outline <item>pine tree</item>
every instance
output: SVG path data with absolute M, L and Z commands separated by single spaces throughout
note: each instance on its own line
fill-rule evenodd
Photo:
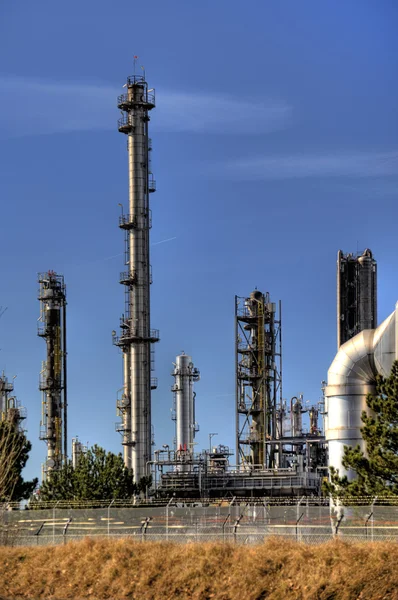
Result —
M 40 500 L 99 500 L 128 499 L 138 492 L 138 488 L 134 483 L 132 473 L 125 467 L 121 453 L 116 455 L 98 446 L 94 445 L 87 453 L 81 454 L 75 469 L 70 461 L 59 471 L 52 473 L 42 485 L 40 489 Z
M 21 474 L 27 462 L 31 448 L 31 444 L 26 438 L 24 433 L 18 429 L 14 423 L 7 421 L 0 421 L 0 502 L 19 501 L 23 499 L 28 499 L 31 494 L 37 485 L 38 480 L 24 481 Z
M 350 483 L 346 477 L 339 477 L 339 472 L 331 468 L 331 481 L 324 484 L 324 491 L 333 496 L 359 496 L 398 495 L 398 361 L 394 361 L 390 377 L 384 378 L 378 375 L 376 383 L 376 395 L 367 395 L 367 404 L 369 412 L 363 412 L 361 418 L 363 425 L 361 432 L 365 443 L 366 453 L 362 452 L 359 446 L 352 448 L 346 446 L 344 450 L 343 465 L 346 469 L 350 468 L 356 471 L 356 479 Z

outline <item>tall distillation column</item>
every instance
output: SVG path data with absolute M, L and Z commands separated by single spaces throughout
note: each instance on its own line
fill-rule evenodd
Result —
M 126 93 L 118 97 L 118 108 L 124 113 L 118 122 L 118 130 L 127 136 L 129 187 L 129 208 L 127 214 L 122 211 L 119 223 L 120 228 L 125 231 L 125 262 L 127 270 L 121 274 L 120 281 L 125 287 L 125 311 L 120 320 L 120 336 L 113 335 L 113 343 L 121 348 L 123 355 L 123 369 L 124 375 L 122 393 L 117 402 L 118 413 L 123 421 L 116 428 L 122 435 L 122 441 L 125 465 L 133 471 L 134 480 L 138 483 L 141 478 L 147 474 L 147 465 L 151 458 L 152 435 L 151 420 L 151 390 L 157 387 L 156 379 L 151 378 L 151 344 L 159 340 L 159 331 L 150 329 L 150 298 L 151 270 L 149 258 L 149 232 L 151 225 L 151 212 L 149 206 L 149 194 L 155 191 L 155 184 L 150 168 L 150 142 L 148 134 L 149 111 L 155 107 L 154 91 L 149 89 L 144 76 L 132 76 L 127 78 Z
M 38 335 L 46 340 L 47 358 L 42 364 L 39 388 L 42 392 L 42 418 L 40 426 L 40 438 L 47 443 L 47 458 L 44 467 L 44 475 L 50 475 L 52 471 L 59 470 L 67 459 L 67 397 L 66 374 L 66 290 L 63 276 L 51 271 L 38 275 L 39 289 L 39 298 L 41 305 L 41 309 L 38 327 Z
M 270 301 L 270 296 L 255 289 L 248 298 L 235 297 L 235 333 L 236 343 L 235 347 L 236 365 L 236 443 L 237 463 L 244 469 L 263 469 L 277 465 L 277 451 L 278 447 L 277 440 L 282 437 L 282 421 L 278 416 L 282 411 L 282 364 L 281 341 L 281 306 L 279 302 L 279 317 L 276 316 L 276 305 Z
M 377 328 L 377 264 L 370 249 L 366 249 L 362 255 L 344 254 L 340 249 L 337 260 L 337 328 L 338 348 L 343 344 L 363 330 Z
M 200 379 L 200 372 L 194 365 L 191 357 L 183 353 L 176 357 L 175 367 L 171 375 L 176 379 L 171 389 L 174 393 L 174 402 L 175 404 L 174 417 L 176 424 L 176 453 L 183 463 L 184 458 L 191 459 L 193 454 L 193 446 L 195 434 L 198 430 L 195 415 L 195 393 L 192 385 Z M 186 465 L 179 467 L 179 470 L 187 470 L 189 467 Z

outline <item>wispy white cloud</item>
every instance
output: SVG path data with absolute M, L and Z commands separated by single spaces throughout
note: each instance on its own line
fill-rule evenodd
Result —
M 218 94 L 213 94 L 166 92 L 159 94 L 158 115 L 161 127 L 166 127 L 174 131 L 183 131 L 244 134 L 257 134 L 285 128 L 287 126 L 293 110 L 286 102 L 267 99 L 250 102 L 243 99 L 238 99 Z
M 398 175 L 398 152 L 359 153 L 343 153 L 316 155 L 303 155 L 269 156 L 237 159 L 229 162 L 224 166 L 226 171 L 237 178 L 244 179 L 257 179 L 278 180 L 296 178 L 323 177 L 373 177 L 393 175 Z
M 2 110 L 0 116 L 0 124 L 2 133 L 9 137 L 16 136 L 57 133 L 111 128 L 115 121 L 115 114 L 113 109 L 115 104 L 115 90 L 110 87 L 70 83 L 66 84 L 61 84 L 18 77 L 0 77 L 0 92 L 2 100 Z
M 79 82 L 80 83 L 51 82 L 20 77 L 0 76 L 0 93 L 2 101 L 2 110 L 0 114 L 0 128 L 4 137 L 95 130 L 110 130 L 114 128 L 118 113 L 115 107 L 117 96 L 123 92 L 122 87 Z M 212 95 L 192 92 L 180 92 L 157 89 L 158 106 L 153 123 L 153 130 L 180 132 L 254 134 L 280 129 L 286 126 L 291 114 L 291 108 L 286 102 L 266 99 L 260 102 L 253 102 L 216 94 Z

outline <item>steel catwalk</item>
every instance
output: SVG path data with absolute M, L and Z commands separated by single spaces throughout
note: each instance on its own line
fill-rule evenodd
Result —
M 125 262 L 127 270 L 121 274 L 120 281 L 125 287 L 125 310 L 120 323 L 121 331 L 120 336 L 113 335 L 114 343 L 121 348 L 123 355 L 123 387 L 121 396 L 117 402 L 118 413 L 123 421 L 117 428 L 122 434 L 125 465 L 132 470 L 136 483 L 147 474 L 147 465 L 151 459 L 152 432 L 151 425 L 151 391 L 155 386 L 151 376 L 151 344 L 159 340 L 158 331 L 150 330 L 150 294 L 151 272 L 149 256 L 149 232 L 151 224 L 151 217 L 149 205 L 149 194 L 156 189 L 150 169 L 150 142 L 148 135 L 149 111 L 155 107 L 155 99 L 153 90 L 149 91 L 144 76 L 133 76 L 128 78 L 125 86 L 127 93 L 118 97 L 118 107 L 124 113 L 118 124 L 119 131 L 127 135 L 129 194 L 129 209 L 127 214 L 122 211 L 119 223 L 120 228 L 125 231 Z

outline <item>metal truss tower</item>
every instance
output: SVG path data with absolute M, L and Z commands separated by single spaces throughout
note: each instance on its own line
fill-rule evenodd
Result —
M 151 400 L 151 390 L 157 387 L 157 379 L 151 378 L 152 364 L 152 343 L 159 341 L 159 331 L 150 329 L 150 285 L 152 281 L 150 264 L 149 233 L 151 226 L 151 212 L 149 206 L 149 194 L 155 191 L 156 186 L 151 172 L 150 157 L 151 144 L 148 135 L 149 112 L 155 107 L 155 96 L 153 90 L 149 90 L 144 76 L 132 76 L 127 78 L 126 93 L 118 97 L 118 106 L 123 115 L 118 122 L 119 131 L 127 136 L 129 190 L 129 206 L 127 214 L 122 211 L 118 226 L 125 231 L 125 262 L 127 270 L 121 273 L 120 281 L 125 287 L 125 309 L 120 322 L 120 335 L 113 334 L 113 343 L 122 349 L 124 378 L 122 392 L 117 401 L 117 410 L 122 422 L 115 427 L 122 435 L 125 465 L 132 470 L 136 483 L 147 474 L 147 466 L 152 454 Z
M 236 368 L 236 447 L 237 463 L 243 470 L 272 468 L 278 464 L 278 445 L 274 442 L 282 437 L 282 367 L 281 338 L 281 302 L 277 315 L 275 303 L 271 303 L 269 294 L 254 290 L 248 298 L 235 297 L 235 346 Z
M 52 472 L 60 469 L 67 460 L 67 364 L 66 339 L 66 289 L 63 276 L 51 271 L 38 275 L 39 289 L 39 298 L 41 305 L 40 317 L 38 323 L 38 335 L 46 340 L 47 359 L 42 364 L 39 387 L 42 392 L 42 419 L 40 425 L 40 438 L 47 443 L 47 457 L 44 467 L 44 476 L 50 476 Z

